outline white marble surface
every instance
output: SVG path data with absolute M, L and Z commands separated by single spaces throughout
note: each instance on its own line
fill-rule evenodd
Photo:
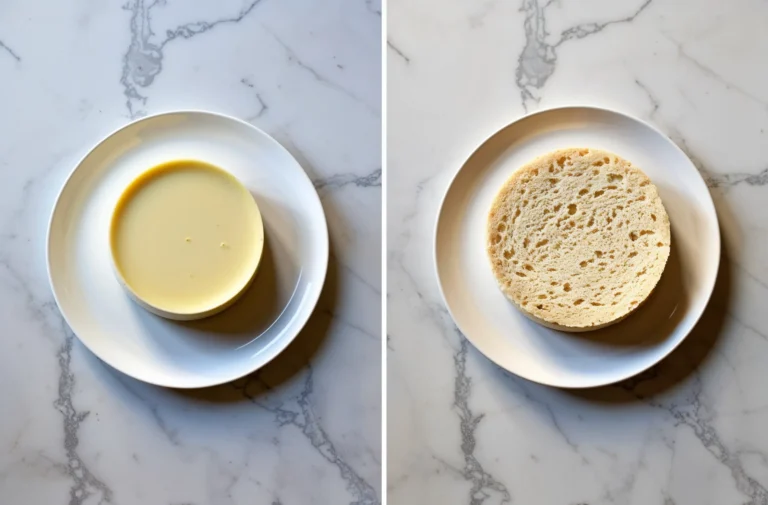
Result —
M 470 2 L 423 0 L 390 0 L 388 14 L 388 498 L 395 504 L 562 504 L 759 505 L 768 504 L 768 246 L 768 66 L 768 4 L 762 1 L 636 0 L 619 1 L 533 0 Z M 652 121 L 685 149 L 705 175 L 716 203 L 724 240 L 724 258 L 713 299 L 701 322 L 680 349 L 652 370 L 616 386 L 579 392 L 552 389 L 521 380 L 497 368 L 457 333 L 439 299 L 432 261 L 433 227 L 439 201 L 456 169 L 481 141 L 526 111 L 571 103 L 588 103 L 616 108 Z
M 131 0 L 127 2 L 6 0 L 0 3 L 0 419 L 0 504 L 19 504 L 323 504 L 332 503 L 379 504 L 381 499 L 380 313 L 381 245 L 380 91 L 381 19 L 378 1 L 325 0 L 186 2 L 182 0 Z M 210 390 L 179 392 L 144 385 L 108 368 L 86 350 L 65 326 L 53 302 L 45 271 L 45 232 L 54 197 L 75 162 L 96 140 L 135 117 L 176 108 L 205 108 L 242 117 L 277 137 L 297 158 L 316 182 L 328 218 L 333 256 L 324 295 L 307 328 L 278 360 L 250 378 Z

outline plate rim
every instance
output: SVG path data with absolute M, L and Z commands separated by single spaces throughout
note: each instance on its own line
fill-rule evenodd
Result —
M 608 107 L 582 104 L 550 106 L 549 107 L 525 114 L 500 127 L 484 138 L 464 159 L 452 176 L 442 195 L 433 230 L 433 239 L 432 256 L 434 272 L 436 278 L 441 299 L 453 322 L 464 338 L 468 341 L 484 356 L 496 366 L 516 376 L 537 384 L 568 390 L 580 390 L 601 387 L 617 383 L 642 373 L 664 360 L 685 341 L 696 326 L 709 305 L 718 276 L 721 260 L 722 241 L 719 220 L 711 193 L 702 174 L 687 154 L 667 135 L 656 126 L 636 116 Z M 536 379 L 526 374 L 508 369 L 487 353 L 464 330 L 456 319 L 447 300 L 438 265 L 438 230 L 444 211 L 447 197 L 457 178 L 464 169 L 470 159 L 498 134 L 516 124 L 539 115 L 577 109 L 613 114 L 638 123 L 654 132 L 669 145 L 680 153 L 693 169 L 707 190 L 707 206 L 713 216 L 717 248 L 715 252 L 715 267 L 711 282 L 706 287 L 707 292 L 706 300 L 691 327 L 684 336 L 657 359 L 643 368 L 608 380 L 581 385 L 571 385 Z
M 279 142 L 263 130 L 240 118 L 224 113 L 202 109 L 176 109 L 152 114 L 135 119 L 115 128 L 95 142 L 76 162 L 58 191 L 50 212 L 46 233 L 46 273 L 51 291 L 59 313 L 71 332 L 85 348 L 94 355 L 103 363 L 125 375 L 148 384 L 175 389 L 199 389 L 226 384 L 251 374 L 270 363 L 290 345 L 302 331 L 315 311 L 326 282 L 330 253 L 330 237 L 325 209 L 316 187 L 300 162 Z M 247 369 L 244 373 L 221 379 L 184 384 L 177 384 L 160 380 L 153 380 L 135 375 L 106 360 L 78 335 L 62 307 L 56 290 L 51 271 L 51 235 L 53 222 L 63 194 L 70 184 L 74 175 L 91 154 L 108 140 L 119 133 L 140 123 L 172 115 L 208 116 L 231 121 L 254 130 L 280 151 L 289 156 L 301 169 L 301 173 L 313 189 L 313 193 L 321 210 L 320 217 L 325 232 L 320 234 L 322 239 L 320 268 L 322 269 L 317 289 L 310 299 L 311 310 L 302 319 L 295 332 L 281 346 L 269 345 L 263 350 L 268 356 L 265 361 Z

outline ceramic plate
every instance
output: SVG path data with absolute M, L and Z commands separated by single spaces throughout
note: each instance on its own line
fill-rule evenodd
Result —
M 231 381 L 262 367 L 284 349 L 305 325 L 320 295 L 328 264 L 328 231 L 322 206 L 311 180 L 287 150 L 262 131 L 240 120 L 212 113 L 188 111 L 162 114 L 141 119 L 115 132 L 96 146 L 76 167 L 59 194 L 50 222 L 47 249 L 48 272 L 55 299 L 67 322 L 84 345 L 105 362 L 124 373 L 146 382 L 176 388 L 204 387 Z M 110 216 L 121 193 L 140 173 L 165 161 L 191 158 L 211 163 L 232 173 L 252 192 L 262 213 L 265 232 L 265 247 L 258 274 L 250 289 L 234 306 L 215 316 L 194 322 L 175 322 L 151 314 L 132 301 L 116 279 L 112 266 L 108 241 Z
M 591 107 L 567 107 L 542 111 L 526 116 L 496 133 L 478 148 L 460 169 L 447 190 L 438 217 L 435 242 L 435 259 L 438 279 L 444 300 L 459 329 L 484 354 L 503 368 L 526 379 L 553 386 L 575 388 L 594 387 L 619 381 L 645 370 L 662 359 L 681 343 L 701 316 L 713 290 L 720 258 L 720 235 L 714 206 L 705 182 L 687 156 L 666 136 L 646 123 L 617 112 Z M 669 260 L 659 284 L 647 302 L 625 320 L 605 329 L 577 334 L 551 330 L 529 320 L 510 303 L 497 286 L 486 251 L 486 220 L 492 201 L 500 187 L 515 170 L 538 156 L 557 149 L 576 146 L 598 148 L 614 152 L 642 169 L 657 186 L 671 221 L 672 246 Z

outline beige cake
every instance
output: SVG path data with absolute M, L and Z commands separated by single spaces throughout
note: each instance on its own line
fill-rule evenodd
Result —
M 488 251 L 494 274 L 503 292 L 530 318 L 546 326 L 567 331 L 584 331 L 596 329 L 615 323 L 626 317 L 646 300 L 660 279 L 670 252 L 670 228 L 669 219 L 656 188 L 642 171 L 613 153 L 595 149 L 573 148 L 555 151 L 538 158 L 516 171 L 505 183 L 494 200 L 488 219 Z

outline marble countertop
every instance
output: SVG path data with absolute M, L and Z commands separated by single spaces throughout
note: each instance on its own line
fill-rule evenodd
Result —
M 768 3 L 757 1 L 639 0 L 613 1 L 537 0 L 467 2 L 426 0 L 391 0 L 388 11 L 388 485 L 388 500 L 399 505 L 584 504 L 735 505 L 768 503 L 768 250 L 766 188 L 768 181 L 768 33 Z M 653 369 L 616 386 L 577 392 L 554 389 L 527 382 L 496 367 L 458 334 L 440 300 L 432 260 L 433 228 L 439 202 L 453 174 L 474 148 L 496 130 L 528 111 L 572 103 L 601 105 L 627 112 L 654 123 L 684 149 L 705 176 L 716 204 L 723 237 L 723 260 L 713 298 L 699 325 L 677 351 Z
M 275 505 L 345 503 L 372 505 L 381 502 L 381 312 L 381 147 L 381 15 L 378 1 L 327 0 L 185 2 L 177 0 L 130 0 L 126 2 L 9 0 L 0 3 L 0 377 L 0 504 L 19 504 L 262 504 Z M 211 389 L 181 392 L 144 385 L 110 369 L 87 351 L 63 323 L 48 285 L 45 266 L 45 236 L 54 198 L 76 161 L 100 138 L 134 118 L 178 108 L 208 109 L 240 117 L 272 134 L 294 154 L 316 183 L 328 218 L 332 255 L 326 287 L 308 327 L 285 353 L 262 371 L 238 382 Z

